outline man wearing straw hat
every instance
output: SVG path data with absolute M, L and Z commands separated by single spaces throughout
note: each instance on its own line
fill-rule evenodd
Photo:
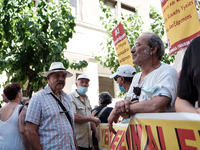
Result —
M 42 74 L 42 76 L 47 77 L 48 83 L 45 88 L 34 94 L 30 101 L 26 117 L 28 137 L 32 147 L 34 149 L 40 150 L 45 149 L 65 149 L 72 150 L 76 149 L 76 145 L 74 133 L 74 118 L 72 110 L 72 103 L 68 95 L 62 90 L 65 85 L 65 79 L 72 76 L 72 74 L 66 70 L 61 62 L 53 62 L 50 67 L 49 71 Z

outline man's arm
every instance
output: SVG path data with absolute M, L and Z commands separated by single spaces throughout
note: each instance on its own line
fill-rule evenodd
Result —
M 79 124 L 83 123 L 90 122 L 90 121 L 95 123 L 97 126 L 100 122 L 99 118 L 91 116 L 90 117 L 84 116 L 74 113 L 74 117 L 75 123 L 79 123 Z
M 116 132 L 113 127 L 113 122 L 117 123 L 120 116 L 124 117 L 126 120 L 127 116 L 130 117 L 129 113 L 130 111 L 130 105 L 132 105 L 136 103 L 138 103 L 138 101 L 135 101 L 131 102 L 131 101 L 127 99 L 116 103 L 115 107 L 111 112 L 108 118 L 108 123 L 109 131 L 114 132 L 112 133 L 116 134 Z M 122 107 L 122 109 L 120 108 L 121 109 L 116 108 L 116 104 L 117 105 Z
M 137 103 L 133 101 L 134 102 L 126 101 L 121 101 L 116 103 L 115 106 L 116 111 L 120 114 L 120 115 L 124 113 L 128 113 L 129 115 L 133 115 L 137 113 L 154 113 L 165 112 L 170 105 L 171 99 L 169 97 L 165 96 L 154 96 L 152 99 L 144 101 L 138 102 Z
M 115 135 L 116 133 L 116 132 L 114 128 L 113 127 L 113 122 L 117 123 L 118 120 L 120 116 L 121 115 L 117 113 L 115 107 L 111 112 L 108 118 L 108 123 L 109 131 L 114 133 Z
M 182 99 L 178 97 L 177 98 L 175 102 L 175 106 L 176 112 L 183 112 L 196 113 L 200 113 L 199 109 L 195 109 L 193 105 L 192 107 L 192 103 L 191 105 L 187 100 Z
M 19 118 L 18 116 L 19 124 L 19 129 L 23 142 L 26 149 L 32 149 L 30 147 L 30 143 L 28 142 L 28 138 L 26 129 L 26 125 L 25 118 L 27 110 L 26 106 L 21 106 L 19 110 L 22 108 L 21 112 L 19 112 Z
M 115 104 L 115 108 L 114 108 L 109 116 L 108 121 L 109 130 L 114 133 L 116 133 L 112 125 L 114 121 L 115 123 L 120 116 L 124 116 L 129 115 L 129 116 L 133 115 L 137 113 L 154 113 L 165 112 L 170 105 L 171 100 L 169 97 L 163 96 L 155 96 L 150 100 L 143 101 L 141 102 L 135 101 L 131 102 L 130 100 L 124 100 L 120 101 Z
M 156 113 L 165 112 L 170 106 L 171 98 L 164 96 L 155 96 L 150 100 L 148 100 L 133 104 L 130 105 L 130 113 L 128 114 L 133 115 L 137 113 Z
M 95 135 L 96 133 L 96 124 L 92 122 L 89 123 L 91 123 L 91 127 L 92 133 L 93 131 Z
M 96 127 L 99 123 L 96 125 L 94 122 L 90 121 L 91 125 L 91 129 L 96 135 Z M 93 110 L 91 116 L 94 117 L 96 116 L 94 115 L 98 112 L 95 110 Z
M 38 125 L 34 124 L 30 122 L 27 122 L 26 124 L 26 128 L 28 135 L 28 140 L 31 145 L 32 149 L 35 150 L 42 150 L 42 145 L 40 143 L 38 132 Z

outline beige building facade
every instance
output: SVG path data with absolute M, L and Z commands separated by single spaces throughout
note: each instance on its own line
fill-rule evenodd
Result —
M 111 74 L 111 70 L 105 68 L 97 62 L 94 58 L 94 56 L 99 55 L 104 55 L 102 52 L 102 46 L 99 45 L 106 42 L 107 37 L 106 32 L 101 23 L 99 19 L 102 13 L 99 6 L 99 0 L 69 0 L 72 11 L 73 16 L 77 19 L 75 20 L 76 24 L 75 30 L 76 32 L 71 39 L 67 45 L 67 49 L 65 52 L 65 57 L 71 61 L 78 62 L 81 60 L 85 60 L 88 62 L 88 66 L 82 70 L 69 70 L 75 75 L 67 80 L 66 83 L 67 83 L 64 90 L 68 93 L 73 92 L 76 88 L 75 84 L 77 75 L 84 73 L 88 75 L 91 79 L 89 88 L 87 94 L 91 102 L 92 107 L 98 104 L 98 94 L 104 91 L 108 91 L 114 98 L 112 107 L 116 101 L 123 99 L 123 97 L 118 99 L 119 90 L 118 85 L 113 81 L 115 80 L 108 78 Z M 140 0 L 142 1 L 134 0 L 103 0 L 104 3 L 111 8 L 112 13 L 117 17 L 119 17 L 123 14 L 129 14 L 134 13 L 135 9 L 138 8 L 138 13 L 142 18 L 144 22 L 144 30 L 148 31 L 150 24 L 151 19 L 149 14 L 150 6 L 154 6 L 161 14 L 161 5 L 159 0 Z

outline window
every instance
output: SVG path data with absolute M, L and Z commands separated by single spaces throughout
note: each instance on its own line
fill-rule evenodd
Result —
M 103 1 L 105 5 L 106 5 L 110 8 L 112 12 L 115 17 L 122 17 L 126 15 L 132 14 L 136 12 L 135 7 L 134 7 L 129 4 L 123 3 L 119 0 L 100 0 Z
M 71 9 L 72 15 L 75 17 L 77 17 L 77 0 L 69 0 L 69 2 Z
M 117 12 L 116 11 L 116 4 L 117 2 L 113 0 L 100 0 L 105 3 L 103 4 L 110 8 L 113 15 L 114 16 L 116 16 Z
M 121 14 L 122 16 L 126 15 L 133 14 L 137 11 L 136 10 L 134 7 L 121 3 Z

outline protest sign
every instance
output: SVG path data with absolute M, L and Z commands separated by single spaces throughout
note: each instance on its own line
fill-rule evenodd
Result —
M 168 43 L 170 54 L 172 54 L 182 49 L 182 48 L 186 48 L 190 43 L 192 39 L 200 35 L 200 25 L 198 16 L 194 0 L 161 0 L 161 4 L 162 8 L 166 32 L 168 40 Z
M 107 124 L 103 123 L 101 125 L 97 127 L 97 133 L 99 141 L 99 146 L 103 149 L 124 149 L 122 148 L 123 146 L 126 150 L 125 135 L 126 131 L 128 126 L 128 124 L 115 124 L 114 127 L 117 131 L 117 134 L 116 135 L 110 132 L 109 132 Z
M 99 136 L 100 142 L 99 140 L 99 145 L 101 149 L 122 150 L 144 149 L 165 150 L 177 149 L 188 150 L 188 149 L 193 150 L 200 150 L 200 144 L 199 146 L 200 138 L 200 115 L 193 113 L 146 113 L 144 114 L 137 114 L 130 120 L 129 124 L 121 124 L 123 123 L 114 124 L 114 127 L 117 132 L 116 136 L 115 134 L 109 132 L 107 124 L 100 125 L 98 128 L 98 132 L 100 132 Z
M 132 57 L 130 48 L 128 40 L 124 29 L 121 23 L 119 23 L 119 24 L 112 32 L 113 39 L 114 41 L 115 47 L 119 62 L 120 65 L 129 64 L 129 65 L 133 66 Z

